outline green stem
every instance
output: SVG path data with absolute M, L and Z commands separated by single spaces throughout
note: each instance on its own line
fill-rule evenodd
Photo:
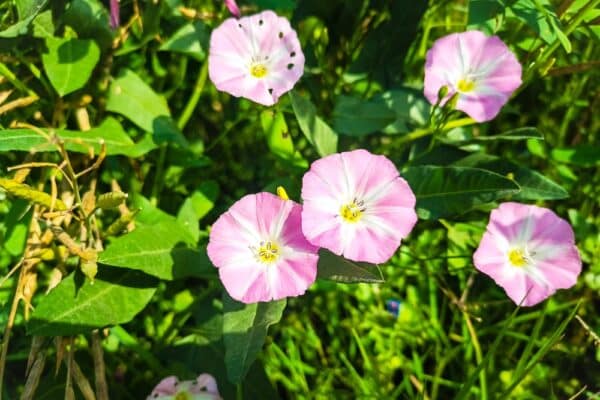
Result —
M 180 130 L 183 130 L 190 118 L 195 109 L 205 85 L 208 73 L 208 62 L 206 61 L 202 66 L 199 71 L 192 95 L 190 97 L 183 111 L 178 120 L 177 125 Z
M 478 339 L 477 335 L 468 314 L 464 313 L 463 314 L 475 353 L 476 360 L 478 365 L 482 363 L 483 359 L 481 348 Z M 488 398 L 487 382 L 486 369 L 482 368 L 479 373 L 480 388 L 481 392 L 480 397 L 481 400 L 487 400 Z
M 429 135 L 433 134 L 437 129 L 430 127 L 415 130 L 398 139 L 394 144 L 403 144 L 408 143 Z M 472 125 L 476 123 L 473 119 L 466 117 L 468 118 L 462 118 L 448 122 L 442 127 L 438 130 L 443 131 L 450 130 L 458 127 Z
M 167 147 L 166 144 L 162 144 L 159 150 L 159 157 L 157 162 L 156 171 L 154 179 L 150 201 L 153 206 L 158 207 L 158 203 L 159 195 L 162 190 L 163 184 L 164 165 L 166 157 Z

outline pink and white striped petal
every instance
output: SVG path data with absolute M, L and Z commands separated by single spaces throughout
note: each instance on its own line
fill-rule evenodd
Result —
M 314 162 L 303 178 L 302 195 L 303 202 L 302 227 L 305 236 L 312 243 L 352 260 L 379 263 L 389 260 L 416 223 L 415 196 L 405 180 L 401 178 L 394 164 L 387 157 L 374 155 L 365 150 L 357 150 L 330 155 Z
M 290 200 L 284 200 L 270 193 L 264 192 L 245 196 L 234 204 L 229 210 L 220 216 L 211 229 L 207 251 L 210 259 L 219 270 L 220 279 L 231 297 L 245 303 L 276 300 L 292 296 L 300 296 L 315 281 L 318 261 L 318 249 L 307 241 L 301 233 L 301 206 Z
M 499 286 L 503 287 L 508 296 L 517 304 L 525 306 L 533 306 L 555 293 L 556 289 L 565 289 L 574 286 L 583 266 L 575 243 L 573 230 L 567 222 L 548 209 L 530 205 L 509 202 L 502 204 L 491 212 L 489 224 L 473 257 L 475 268 L 493 278 Z
M 442 87 L 448 87 L 448 95 L 443 99 L 442 105 L 458 92 L 456 108 L 463 111 L 476 121 L 483 122 L 493 119 L 508 100 L 512 94 L 521 84 L 522 68 L 516 57 L 497 36 L 488 37 L 484 33 L 477 31 L 468 31 L 448 35 L 437 40 L 426 54 L 424 89 L 425 96 L 432 104 L 436 104 L 438 100 L 438 93 Z
M 153 390 L 146 400 L 177 400 L 181 399 L 198 400 L 222 400 L 218 390 L 216 381 L 212 375 L 208 374 L 201 374 L 194 380 L 179 381 L 177 377 L 171 376 L 163 379 Z
M 263 11 L 261 13 L 237 19 L 229 18 L 213 31 L 211 35 L 208 61 L 209 65 L 209 77 L 218 90 L 226 92 L 236 97 L 244 97 L 263 105 L 269 106 L 275 104 L 281 95 L 292 89 L 303 73 L 305 60 L 297 35 L 286 18 L 277 16 L 273 11 Z

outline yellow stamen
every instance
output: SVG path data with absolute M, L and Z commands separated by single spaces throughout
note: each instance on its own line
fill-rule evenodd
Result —
M 285 200 L 289 200 L 289 197 L 286 191 L 282 186 L 278 186 L 277 189 L 277 194 L 281 199 Z
M 260 261 L 264 263 L 269 264 L 275 262 L 279 257 L 279 248 L 277 244 L 268 240 L 266 243 L 262 242 L 258 250 L 257 255 Z
M 510 262 L 513 266 L 518 267 L 522 267 L 528 264 L 527 258 L 523 250 L 521 249 L 513 249 L 509 251 L 508 256 Z
M 191 398 L 188 393 L 184 392 L 178 392 L 174 398 L 174 400 L 187 400 L 191 399 Z
M 262 64 L 253 64 L 250 68 L 250 74 L 256 78 L 263 78 L 267 73 L 268 72 L 266 66 Z
M 363 211 L 364 213 L 364 208 L 360 208 L 365 204 L 362 201 L 357 203 L 355 200 L 350 203 L 342 206 L 340 209 L 340 215 L 346 222 L 355 223 L 359 221 L 362 217 Z
M 469 80 L 462 79 L 458 81 L 457 85 L 458 91 L 463 92 L 469 92 L 475 89 L 475 84 L 474 82 Z

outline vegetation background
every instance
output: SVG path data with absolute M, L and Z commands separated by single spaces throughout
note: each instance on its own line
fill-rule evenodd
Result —
M 121 27 L 110 28 L 108 3 L 95 0 L 2 0 L 0 4 L 0 172 L 4 191 L 0 191 L 0 325 L 5 327 L 2 357 L 4 398 L 91 398 L 85 382 L 103 399 L 98 371 L 105 367 L 110 399 L 143 399 L 161 379 L 171 373 L 188 380 L 205 371 L 216 376 L 223 398 L 422 399 L 600 399 L 600 248 L 600 157 L 599 128 L 600 2 L 596 0 L 473 0 L 469 1 L 315 0 L 239 0 L 244 16 L 269 8 L 289 17 L 300 38 L 307 61 L 303 78 L 275 107 L 267 108 L 218 92 L 206 77 L 209 32 L 230 15 L 220 0 L 121 0 Z M 378 267 L 326 259 L 319 267 L 320 278 L 304 297 L 246 308 L 228 299 L 204 251 L 210 225 L 241 196 L 282 186 L 298 201 L 301 178 L 310 163 L 326 153 L 361 148 L 390 157 L 400 169 L 430 165 L 448 168 L 476 166 L 489 171 L 469 183 L 462 174 L 455 183 L 464 193 L 452 199 L 437 195 L 435 204 L 421 204 L 421 221 L 391 261 Z M 576 288 L 560 292 L 537 307 L 518 310 L 492 280 L 474 270 L 471 258 L 486 225 L 489 210 L 510 199 L 547 206 L 572 223 L 585 267 Z M 524 68 L 524 85 L 493 122 L 477 125 L 459 115 L 433 138 L 428 122 L 430 107 L 421 95 L 425 53 L 436 38 L 468 28 L 498 34 L 517 55 Z M 64 221 L 44 214 L 56 198 L 79 205 Z M 434 194 L 448 175 L 429 169 L 430 175 L 418 176 Z M 114 193 L 105 198 L 121 208 L 100 207 L 100 195 L 119 189 L 129 194 L 125 204 Z M 497 192 L 485 186 L 491 173 L 505 185 Z M 468 197 L 469 184 L 481 188 L 485 195 Z M 132 233 L 121 234 L 139 208 Z M 496 137 L 511 130 L 512 141 Z M 158 249 L 160 255 L 151 258 L 144 252 Z M 389 300 L 400 302 L 395 313 Z M 8 169 L 28 162 L 28 168 Z

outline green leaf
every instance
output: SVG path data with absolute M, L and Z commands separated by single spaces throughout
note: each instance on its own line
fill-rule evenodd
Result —
M 15 199 L 12 203 L 9 212 L 5 217 L 4 226 L 6 227 L 6 231 L 4 235 L 4 248 L 13 256 L 20 256 L 23 254 L 29 231 L 29 226 L 33 213 L 33 208 L 28 201 L 20 199 Z
M 406 57 L 414 43 L 429 3 L 425 1 L 414 1 L 410 2 L 396 1 L 386 1 L 376 5 L 378 22 L 370 25 L 361 35 L 360 42 L 365 43 L 352 50 L 353 54 L 359 53 L 352 57 L 354 60 L 348 72 L 352 74 L 363 74 L 369 78 L 369 88 L 373 83 L 377 83 L 383 87 L 398 86 L 406 79 L 403 73 Z M 360 25 L 369 12 L 366 3 L 356 2 L 326 2 L 315 0 L 319 8 L 326 7 L 325 2 L 333 10 L 331 23 L 335 25 L 327 24 L 329 28 L 338 27 L 336 20 L 344 21 L 341 26 L 350 30 L 362 29 Z M 335 38 L 336 34 L 332 32 L 332 37 Z
M 105 250 L 99 254 L 98 262 L 108 265 L 139 270 L 165 280 L 172 280 L 190 276 L 205 277 L 212 274 L 214 269 L 207 256 L 205 250 L 198 250 L 190 247 L 195 245 L 193 237 L 186 228 L 174 220 L 162 220 L 152 225 L 145 225 L 137 226 L 135 230 L 127 234 L 112 240 Z
M 141 147 L 135 144 L 123 129 L 119 122 L 113 118 L 108 117 L 98 126 L 88 131 L 41 129 L 50 136 L 54 135 L 63 140 L 67 150 L 75 152 L 86 153 L 93 149 L 96 154 L 101 150 L 101 143 L 105 142 L 107 155 L 124 155 L 135 158 L 156 147 L 155 145 Z M 30 129 L 7 129 L 0 131 L 0 152 L 15 151 L 33 151 L 38 152 L 57 151 L 57 147 L 41 134 Z
M 363 100 L 359 98 L 344 96 L 340 96 L 337 100 L 333 114 L 333 125 L 335 130 L 343 134 L 354 136 L 361 136 L 379 131 L 390 124 L 395 120 L 395 114 L 388 106 L 385 102 L 375 99 L 368 101 Z
M 530 139 L 535 140 L 544 140 L 543 136 L 536 128 L 532 127 L 523 127 L 507 131 L 497 135 L 485 136 L 478 136 L 473 138 L 473 140 L 478 141 L 485 141 L 506 140 L 510 141 L 515 140 L 526 140 Z
M 138 271 L 113 269 L 101 266 L 98 274 L 93 283 L 86 279 L 79 272 L 74 272 L 61 281 L 50 293 L 42 297 L 37 305 L 27 326 L 28 335 L 57 336 L 68 336 L 83 333 L 87 333 L 94 329 L 128 322 L 145 307 L 152 297 L 156 289 L 157 280 Z
M 171 115 L 164 98 L 156 93 L 136 74 L 128 69 L 124 69 L 113 81 L 110 87 L 106 106 L 108 110 L 122 115 L 130 120 L 141 128 L 153 134 L 154 140 L 157 144 L 165 142 L 174 142 L 179 144 L 185 146 L 187 142 L 172 119 Z
M 318 278 L 330 280 L 343 283 L 357 283 L 361 282 L 368 283 L 382 283 L 385 281 L 381 271 L 377 265 L 363 262 L 355 262 L 344 258 L 324 249 L 320 249 L 319 253 L 318 270 Z
M 252 0 L 252 2 L 256 4 L 260 9 L 266 9 L 286 11 L 293 11 L 296 7 L 297 0 Z
M 408 133 L 417 127 L 426 125 L 429 118 L 430 110 L 431 106 L 420 91 L 408 88 L 400 88 L 402 89 L 391 90 L 381 94 L 376 98 L 386 103 L 389 108 L 395 112 L 396 117 L 395 121 L 383 129 L 383 133 L 391 134 Z
M 510 196 L 519 192 L 519 187 L 514 181 L 495 173 L 478 168 L 456 167 L 422 166 L 407 168 L 401 175 L 407 180 L 417 199 L 417 213 L 421 219 L 436 219 L 465 213 L 477 206 Z
M 54 36 L 55 28 L 54 22 L 52 16 L 52 10 L 47 10 L 40 13 L 34 18 L 33 23 L 33 37 L 46 38 Z
M 225 356 L 225 361 L 229 380 L 233 383 L 240 383 L 243 379 L 262 348 L 266 338 L 268 327 L 280 320 L 286 304 L 286 300 L 245 304 L 235 301 L 224 293 L 223 300 L 223 332 L 226 351 Z
M 289 94 L 298 123 L 302 131 L 309 141 L 315 148 L 318 154 L 322 157 L 336 152 L 337 148 L 338 136 L 321 118 L 317 116 L 315 107 L 308 99 L 301 96 L 292 90 Z
M 428 119 L 430 106 L 421 94 L 412 89 L 405 88 L 394 90 L 390 90 L 375 96 L 371 100 L 367 101 L 352 97 L 340 96 L 333 113 L 334 123 L 334 128 L 341 133 L 356 136 L 360 136 L 379 131 L 390 134 L 406 133 L 418 126 L 425 125 Z
M 178 30 L 165 42 L 160 46 L 159 50 L 164 51 L 177 52 L 185 54 L 199 61 L 206 59 L 206 54 L 205 50 L 208 46 L 209 40 L 209 33 L 205 24 L 200 21 L 197 21 L 193 23 L 187 23 Z
M 507 177 L 510 176 L 520 187 L 521 191 L 513 196 L 512 200 L 550 200 L 561 199 L 569 197 L 569 193 L 562 187 L 542 174 L 524 167 L 521 167 L 516 164 L 493 156 L 483 155 L 485 157 L 475 157 L 482 155 L 479 153 L 465 158 L 455 163 L 456 166 L 462 166 L 475 167 L 491 171 Z
M 0 38 L 13 38 L 18 36 L 27 34 L 28 32 L 29 26 L 36 16 L 44 9 L 48 2 L 48 0 L 22 0 L 16 2 L 19 16 L 19 21 L 0 32 Z
M 201 184 L 197 190 L 192 193 L 184 202 L 180 208 L 177 215 L 177 221 L 188 229 L 188 231 L 194 238 L 194 242 L 198 241 L 200 237 L 200 231 L 198 222 L 213 208 L 219 193 L 219 185 L 214 181 L 206 181 Z
M 62 18 L 64 24 L 70 26 L 77 32 L 78 38 L 83 39 L 92 39 L 104 50 L 109 49 L 112 45 L 113 32 L 110 27 L 109 14 L 102 2 L 98 0 L 72 0 L 68 2 L 67 7 Z
M 583 144 L 567 148 L 556 148 L 551 151 L 551 155 L 554 160 L 583 167 L 592 167 L 600 164 L 600 146 Z
M 503 23 L 505 6 L 502 0 L 469 0 L 468 19 L 468 29 L 474 29 L 482 31 L 488 34 L 494 34 L 499 30 Z
M 521 20 L 537 33 L 542 40 L 549 44 L 553 43 L 557 38 L 556 32 L 560 30 L 560 23 L 551 3 L 547 0 L 518 0 L 507 8 L 507 16 Z
M 56 90 L 61 97 L 81 88 L 87 83 L 100 57 L 100 50 L 94 41 L 85 39 L 64 39 L 49 37 L 45 41 L 47 51 L 42 54 L 42 62 L 51 84 Z
M 293 142 L 284 116 L 282 112 L 276 112 L 272 110 L 264 110 L 260 116 L 261 124 L 267 140 L 267 144 L 272 153 L 281 158 L 297 166 L 304 168 L 308 167 L 308 162 L 301 156 L 299 152 L 295 151 Z

